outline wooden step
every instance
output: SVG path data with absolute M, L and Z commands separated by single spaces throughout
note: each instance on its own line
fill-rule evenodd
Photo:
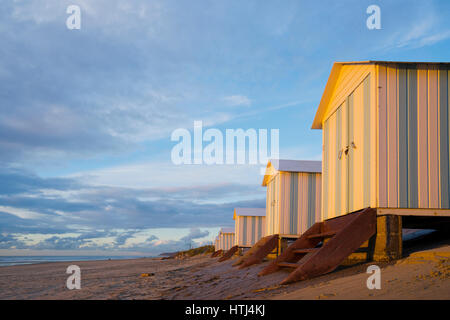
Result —
M 298 254 L 294 253 L 294 250 L 299 249 L 310 248 L 314 248 L 320 243 L 321 239 L 308 239 L 309 235 L 320 233 L 323 229 L 323 222 L 317 222 L 306 231 L 293 243 L 280 254 L 276 259 L 272 261 L 262 270 L 257 274 L 260 276 L 268 275 L 283 268 L 277 264 L 283 262 L 290 262 L 300 260 L 298 259 L 302 257 Z M 330 230 L 336 230 L 340 228 L 327 229 Z M 309 256 L 311 255 L 303 255 L 303 258 Z
M 333 237 L 336 233 L 336 231 L 329 231 L 327 232 L 320 233 L 316 234 L 313 234 L 308 236 L 309 239 L 318 238 L 328 238 Z
M 334 271 L 351 253 L 366 250 L 366 247 L 360 247 L 373 236 L 376 232 L 377 217 L 375 208 L 367 208 L 356 212 L 322 222 L 317 222 L 306 231 L 279 256 L 262 270 L 257 274 L 260 276 L 268 275 L 279 270 L 283 267 L 289 267 L 292 271 L 290 275 L 280 283 L 284 285 L 293 282 L 308 279 Z M 316 248 L 322 241 L 323 243 L 320 248 Z M 331 238 L 327 241 L 323 241 L 324 238 Z M 315 254 L 304 254 L 312 252 Z M 297 263 L 292 263 L 292 261 L 297 261 Z
M 278 266 L 281 267 L 296 268 L 300 266 L 300 264 L 294 263 L 284 262 L 280 262 L 279 261 Z
M 307 248 L 303 249 L 297 249 L 293 250 L 294 253 L 299 254 L 305 254 L 309 253 L 314 252 L 320 249 L 321 248 Z
M 281 283 L 282 285 L 301 280 L 309 279 L 324 274 L 331 272 L 337 268 L 348 256 L 356 251 L 376 233 L 376 226 L 377 222 L 376 215 L 376 210 L 371 208 L 367 208 L 360 211 L 350 214 L 328 221 L 324 221 L 325 230 L 339 230 L 339 232 L 332 232 L 312 233 L 308 236 L 313 236 L 317 239 L 331 236 L 331 238 L 323 244 L 319 251 L 311 255 L 306 255 L 300 259 L 298 267 L 286 278 Z
M 217 261 L 221 262 L 225 261 L 231 258 L 238 250 L 239 249 L 238 246 L 234 246 L 231 248 L 223 254 L 223 256 Z
M 265 237 L 261 239 L 249 250 L 245 253 L 243 257 L 236 262 L 233 266 L 239 266 L 240 269 L 250 266 L 254 264 L 261 263 L 266 256 L 275 250 L 276 251 L 277 249 L 279 237 L 278 235 L 271 235 Z

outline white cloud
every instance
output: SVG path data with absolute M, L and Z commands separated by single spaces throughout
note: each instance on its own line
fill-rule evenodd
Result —
M 22 219 L 41 219 L 45 217 L 47 216 L 43 214 L 42 214 L 32 211 L 26 209 L 10 207 L 8 206 L 0 206 L 0 212 L 4 212 L 18 217 Z
M 432 45 L 450 38 L 450 31 L 446 26 L 444 29 L 440 22 L 440 15 L 431 8 L 428 12 L 422 12 L 419 19 L 411 18 L 409 24 L 405 24 L 404 27 L 393 33 L 388 38 L 384 47 L 384 49 L 389 50 L 395 48 L 419 48 Z
M 261 176 L 258 174 L 260 165 L 175 165 L 169 162 L 151 162 L 112 167 L 98 170 L 81 172 L 70 176 L 78 178 L 89 177 L 89 179 L 83 179 L 93 185 L 97 185 L 132 188 L 175 188 L 215 185 L 235 183 L 255 184 L 260 184 Z
M 432 45 L 438 42 L 443 41 L 449 38 L 450 38 L 450 30 L 445 30 L 445 31 L 434 34 L 421 38 L 417 46 L 420 47 L 425 46 Z
M 81 10 L 82 29 L 84 29 L 84 20 L 89 21 L 85 28 L 100 27 L 105 33 L 117 33 L 138 27 L 141 27 L 141 32 L 147 36 L 152 35 L 156 35 L 166 17 L 163 2 L 157 0 L 151 1 L 140 0 L 135 1 L 131 4 L 120 0 L 98 0 L 94 1 L 86 0 L 78 0 L 74 1 L 66 0 L 39 0 L 27 1 L 15 0 L 13 7 L 12 18 L 18 21 L 30 21 L 37 24 L 50 23 L 57 23 L 64 27 L 65 19 L 69 16 L 66 12 L 68 5 L 78 5 Z

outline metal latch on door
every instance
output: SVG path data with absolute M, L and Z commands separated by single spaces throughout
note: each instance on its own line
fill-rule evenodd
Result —
M 346 146 L 346 147 L 340 150 L 338 155 L 338 159 L 341 160 L 343 152 L 344 153 L 346 154 L 344 155 L 348 155 L 348 152 L 350 147 L 351 146 L 354 149 L 356 149 L 356 145 L 355 145 L 354 141 L 351 142 L 350 146 Z

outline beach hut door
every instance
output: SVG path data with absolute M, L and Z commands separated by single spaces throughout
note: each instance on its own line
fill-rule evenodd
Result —
M 324 123 L 324 162 L 326 167 L 323 172 L 324 186 L 323 218 L 326 219 L 363 209 L 369 205 L 370 186 L 369 181 L 369 142 L 370 134 L 368 117 L 369 111 L 366 80 L 352 93 L 348 96 L 344 102 Z

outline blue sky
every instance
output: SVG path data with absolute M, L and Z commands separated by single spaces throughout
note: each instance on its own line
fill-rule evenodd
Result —
M 2 1 L 0 12 L 0 254 L 154 254 L 186 248 L 192 240 L 197 245 L 212 241 L 220 227 L 233 226 L 233 207 L 265 207 L 265 190 L 261 185 L 260 165 L 173 165 L 170 155 L 175 143 L 169 139 L 176 128 L 192 129 L 194 120 L 202 120 L 205 128 L 230 129 L 280 129 L 280 157 L 292 159 L 321 159 L 321 132 L 310 127 L 333 62 L 365 60 L 449 61 L 450 43 L 450 3 L 446 1 L 282 1 L 190 1 L 36 0 L 32 1 Z M 66 8 L 73 3 L 81 7 L 81 30 L 66 29 Z M 381 7 L 381 30 L 368 30 L 366 8 L 373 3 Z

